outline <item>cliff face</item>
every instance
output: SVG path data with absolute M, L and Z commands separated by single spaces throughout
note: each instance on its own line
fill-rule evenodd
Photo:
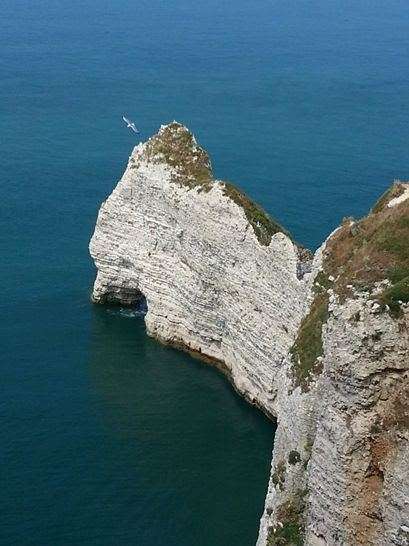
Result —
M 98 270 L 92 298 L 98 302 L 118 302 L 131 304 L 143 294 L 147 301 L 146 325 L 148 333 L 167 343 L 183 347 L 209 357 L 227 372 L 239 391 L 270 414 L 276 414 L 274 402 L 277 390 L 275 379 L 281 368 L 281 362 L 292 343 L 303 313 L 305 281 L 300 278 L 300 251 L 275 222 L 230 186 L 212 179 L 207 155 L 198 147 L 184 127 L 174 124 L 161 129 L 159 135 L 134 150 L 123 178 L 107 201 L 102 205 L 90 249 Z M 189 170 L 179 172 L 168 157 L 177 158 Z M 246 214 L 253 219 L 256 229 L 250 224 Z
M 341 305 L 335 302 L 331 306 L 324 337 L 323 373 L 317 389 L 319 408 L 311 457 L 308 467 L 309 502 L 307 516 L 308 536 L 313 544 L 315 535 L 324 538 L 317 544 L 407 544 L 409 536 L 409 463 L 408 362 L 409 350 L 407 331 L 408 320 L 396 321 L 377 309 L 376 304 L 365 298 L 358 298 Z
M 298 378 L 304 404 L 296 409 L 298 419 L 309 427 L 305 435 L 300 434 L 298 454 L 288 454 L 288 437 L 294 437 L 292 429 L 284 435 L 280 428 L 274 451 L 273 468 L 258 544 L 299 544 L 304 536 L 305 544 L 318 545 L 332 544 L 353 545 L 403 545 L 409 543 L 409 336 L 409 184 L 396 183 L 381 199 L 367 217 L 359 221 L 347 220 L 329 238 L 315 257 L 320 266 L 311 288 L 311 302 L 290 351 L 288 367 Z M 305 413 L 305 396 L 309 396 L 310 413 Z M 296 395 L 297 390 L 283 404 L 283 408 Z
M 409 189 L 401 183 L 380 201 L 368 221 L 348 221 L 331 236 L 313 258 L 293 241 L 285 230 L 232 185 L 213 179 L 209 158 L 185 127 L 175 123 L 164 127 L 147 142 L 135 147 L 121 181 L 101 208 L 90 248 L 98 272 L 93 291 L 94 302 L 133 305 L 144 295 L 147 302 L 146 324 L 148 333 L 162 341 L 188 350 L 217 365 L 227 374 L 239 392 L 278 421 L 270 481 L 257 546 L 281 544 L 407 544 L 409 536 L 408 413 L 409 380 L 408 302 L 409 250 Z M 388 249 L 388 228 L 396 239 Z

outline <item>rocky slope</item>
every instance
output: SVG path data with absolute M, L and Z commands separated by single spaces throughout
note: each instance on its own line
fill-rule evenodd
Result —
M 162 127 L 157 135 L 134 149 L 123 177 L 100 210 L 90 249 L 98 271 L 93 292 L 94 302 L 133 305 L 145 296 L 148 308 L 146 323 L 148 333 L 161 341 L 189 351 L 218 366 L 229 377 L 238 392 L 278 421 L 269 486 L 257 546 L 285 544 L 333 545 L 337 544 L 408 545 L 409 536 L 409 379 L 409 198 L 409 186 L 398 183 L 380 200 L 370 215 L 361 221 L 346 220 L 313 257 L 293 241 L 288 233 L 247 197 L 230 184 L 214 180 L 208 156 L 185 127 L 174 123 Z

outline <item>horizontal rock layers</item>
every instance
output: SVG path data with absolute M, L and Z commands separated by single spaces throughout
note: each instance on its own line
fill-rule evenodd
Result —
M 133 305 L 143 296 L 147 302 L 146 326 L 148 333 L 161 341 L 188 350 L 216 364 L 228 375 L 238 392 L 278 421 L 269 487 L 257 545 L 276 544 L 407 544 L 409 530 L 408 421 L 408 373 L 409 363 L 408 314 L 405 296 L 405 242 L 397 255 L 366 242 L 383 240 L 385 226 L 399 224 L 393 231 L 405 239 L 405 217 L 408 221 L 405 184 L 398 184 L 378 204 L 369 223 L 349 221 L 333 234 L 314 257 L 295 243 L 283 228 L 231 184 L 214 180 L 208 156 L 185 127 L 175 123 L 162 127 L 157 135 L 134 149 L 123 177 L 100 210 L 90 249 L 98 271 L 92 295 L 94 302 Z M 388 281 L 384 261 L 397 267 L 398 277 Z M 365 261 L 365 251 L 377 267 L 376 275 Z

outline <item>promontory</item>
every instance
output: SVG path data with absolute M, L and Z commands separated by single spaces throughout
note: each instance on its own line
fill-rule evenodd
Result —
M 396 181 L 362 220 L 346 218 L 313 255 L 297 243 L 288 232 L 234 185 L 214 179 L 209 158 L 186 127 L 174 122 L 134 149 L 123 177 L 101 207 L 89 249 L 98 271 L 91 298 L 98 304 L 136 305 L 143 298 L 147 303 L 146 326 L 148 334 L 165 343 L 189 351 L 222 370 L 242 396 L 277 421 L 271 471 L 257 546 L 290 545 L 405 546 L 409 541 L 409 184 Z

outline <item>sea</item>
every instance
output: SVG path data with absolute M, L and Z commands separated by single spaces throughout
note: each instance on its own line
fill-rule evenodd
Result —
M 216 370 L 147 337 L 141 314 L 91 305 L 90 293 L 96 272 L 87 250 L 99 207 L 121 176 L 132 148 L 174 119 L 187 125 L 210 155 L 216 177 L 236 183 L 291 232 L 297 241 L 314 250 L 345 216 L 361 217 L 396 178 L 409 179 L 409 5 L 407 0 L 127 0 L 2 0 L 0 15 L 0 138 L 1 350 L 0 387 L 0 546 L 254 546 L 268 481 L 275 424 L 244 402 Z M 121 115 L 131 118 L 141 130 L 138 136 L 125 127 Z

